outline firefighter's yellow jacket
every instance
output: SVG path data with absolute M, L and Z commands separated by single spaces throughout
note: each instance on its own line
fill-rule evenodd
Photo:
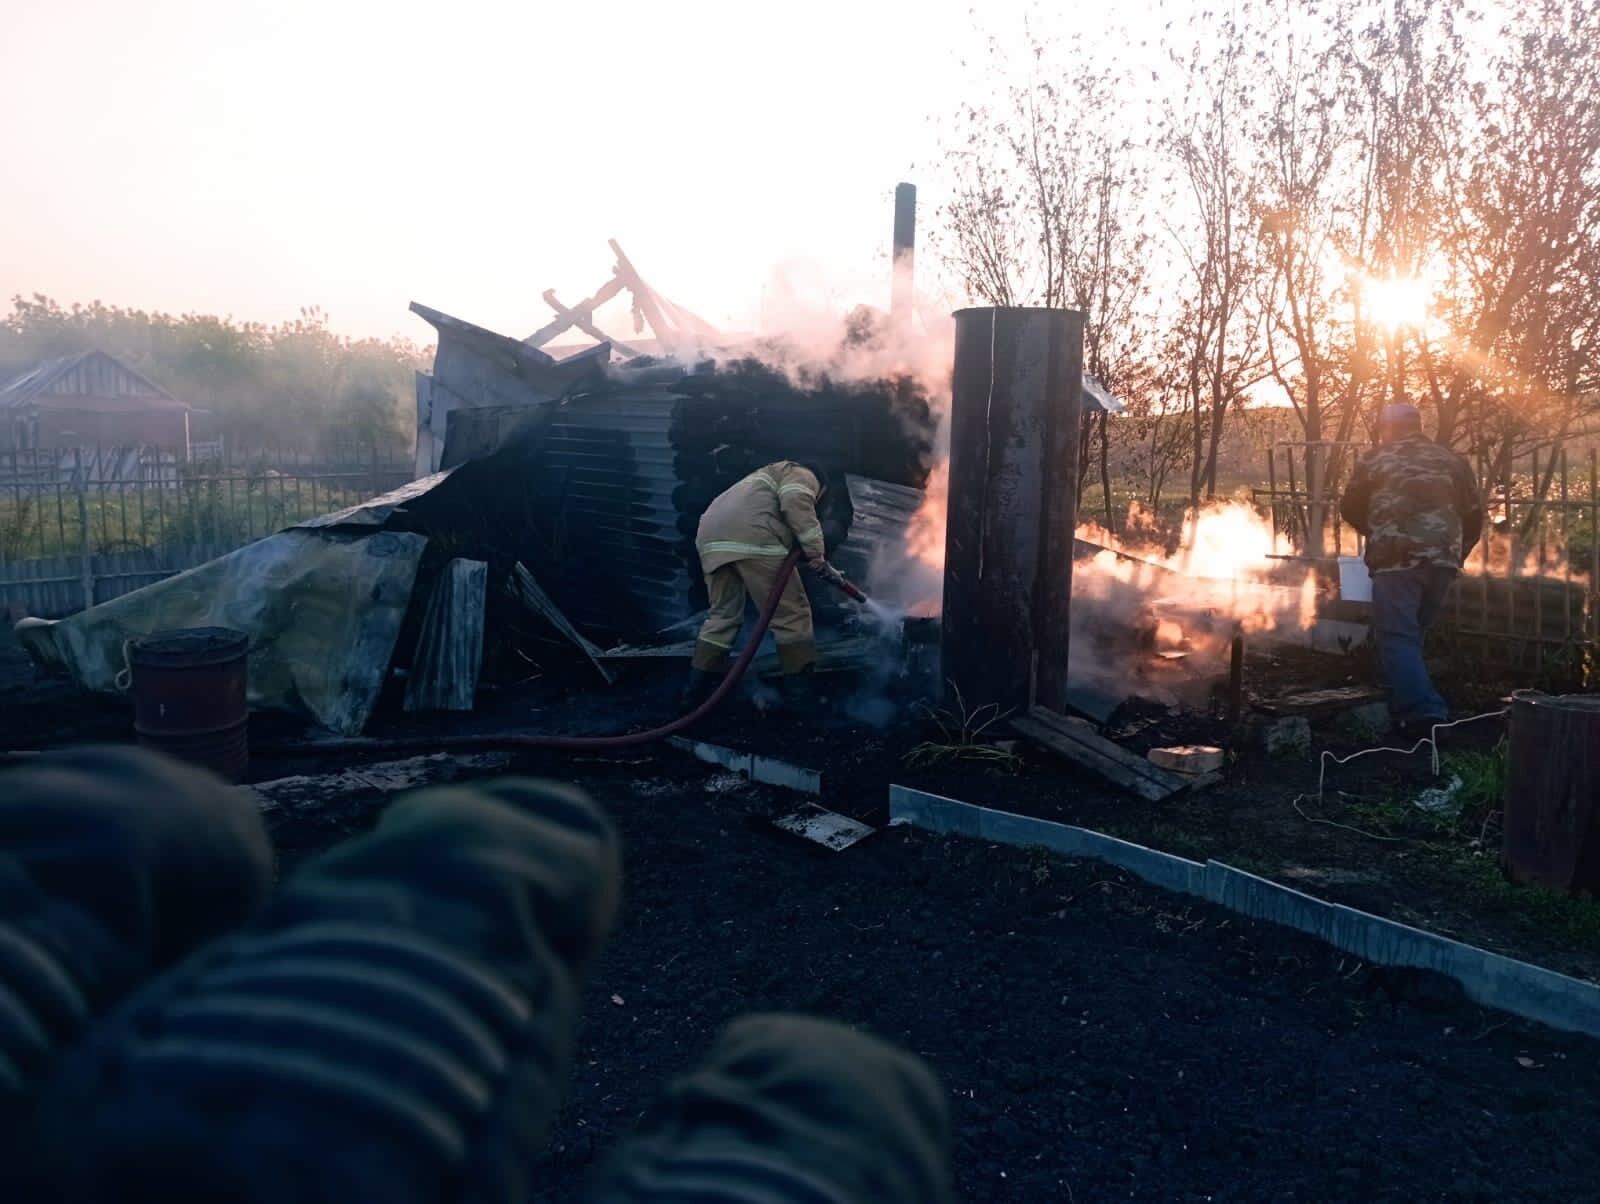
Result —
M 823 532 L 816 513 L 819 481 L 811 471 L 792 461 L 778 461 L 751 473 L 717 497 L 701 518 L 696 539 L 703 570 L 707 575 L 730 563 L 751 558 L 783 558 L 798 540 L 808 558 L 824 556 Z

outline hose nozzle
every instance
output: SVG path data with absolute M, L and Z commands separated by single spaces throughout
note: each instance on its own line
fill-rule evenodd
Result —
M 822 575 L 831 584 L 838 588 L 853 600 L 859 603 L 864 603 L 868 601 L 867 595 L 860 588 L 850 581 L 837 569 L 830 564 Z

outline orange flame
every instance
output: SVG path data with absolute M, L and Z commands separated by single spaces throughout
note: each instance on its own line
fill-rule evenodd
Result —
M 1285 623 L 1309 629 L 1316 621 L 1318 591 L 1316 577 L 1309 569 L 1292 585 L 1273 581 L 1283 573 L 1272 556 L 1274 540 L 1270 522 L 1246 502 L 1211 503 L 1186 519 L 1177 549 L 1171 552 L 1158 540 L 1156 518 L 1136 503 L 1130 506 L 1124 538 L 1091 521 L 1078 525 L 1076 537 L 1109 550 L 1078 566 L 1073 593 L 1093 596 L 1103 583 L 1116 583 L 1163 596 L 1157 600 L 1180 606 L 1192 606 L 1232 617 L 1247 631 L 1271 630 Z M 947 458 L 933 469 L 923 503 L 908 528 L 908 549 L 917 562 L 935 571 L 943 569 L 948 495 L 948 462 Z M 1171 571 L 1166 574 L 1151 571 L 1151 566 Z

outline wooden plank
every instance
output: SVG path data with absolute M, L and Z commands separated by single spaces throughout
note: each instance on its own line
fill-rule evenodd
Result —
M 693 655 L 697 640 L 690 639 L 669 644 L 655 645 L 622 645 L 597 653 L 597 660 L 620 660 L 662 658 L 674 658 L 685 659 Z
M 581 309 L 569 309 L 561 303 L 552 290 L 548 290 L 542 295 L 546 303 L 564 319 L 570 319 L 570 324 L 583 333 L 625 354 L 636 357 L 645 354 L 638 349 L 599 330 Z
M 1088 769 L 1149 802 L 1161 802 L 1178 792 L 1181 786 L 1164 786 L 1145 775 L 1132 770 L 1121 761 L 1083 743 L 1036 719 L 1019 717 L 1011 720 L 1011 725 L 1019 734 L 1064 758 Z
M 605 654 L 577 631 L 524 565 L 519 562 L 514 566 L 510 591 L 527 608 L 542 617 L 583 652 L 608 684 L 614 684 L 615 674 L 600 660 Z
M 616 240 L 612 239 L 607 242 L 617 259 L 616 268 L 617 274 L 628 286 L 633 295 L 636 305 L 657 338 L 667 350 L 675 349 L 681 333 L 668 322 L 657 303 L 653 292 L 638 273 Z
M 1387 699 L 1385 690 L 1367 686 L 1349 686 L 1305 692 L 1263 701 L 1256 704 L 1257 709 L 1274 716 L 1314 716 L 1331 714 Z
M 528 346 L 540 347 L 559 334 L 570 328 L 578 317 L 592 317 L 594 310 L 616 296 L 625 285 L 621 276 L 614 276 L 591 296 L 571 309 L 560 307 L 550 301 L 551 292 L 547 291 L 544 296 L 547 303 L 557 310 L 559 316 L 553 321 L 532 334 L 524 341 Z
M 1117 763 L 1129 772 L 1141 775 L 1169 790 L 1182 788 L 1182 778 L 1158 766 L 1100 735 L 1087 722 L 1062 715 L 1047 708 L 1036 706 L 1030 709 L 1029 718 Z

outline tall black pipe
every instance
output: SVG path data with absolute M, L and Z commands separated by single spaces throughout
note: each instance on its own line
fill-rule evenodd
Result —
M 899 183 L 895 191 L 890 318 L 892 326 L 903 331 L 909 329 L 913 304 L 916 187 L 909 183 Z
M 969 708 L 991 703 L 1017 711 L 1035 703 L 1060 711 L 1066 707 L 1073 541 L 1076 518 L 1078 450 L 1082 389 L 1083 314 L 1073 311 L 1036 308 L 975 308 L 956 312 L 942 636 L 943 673 Z

